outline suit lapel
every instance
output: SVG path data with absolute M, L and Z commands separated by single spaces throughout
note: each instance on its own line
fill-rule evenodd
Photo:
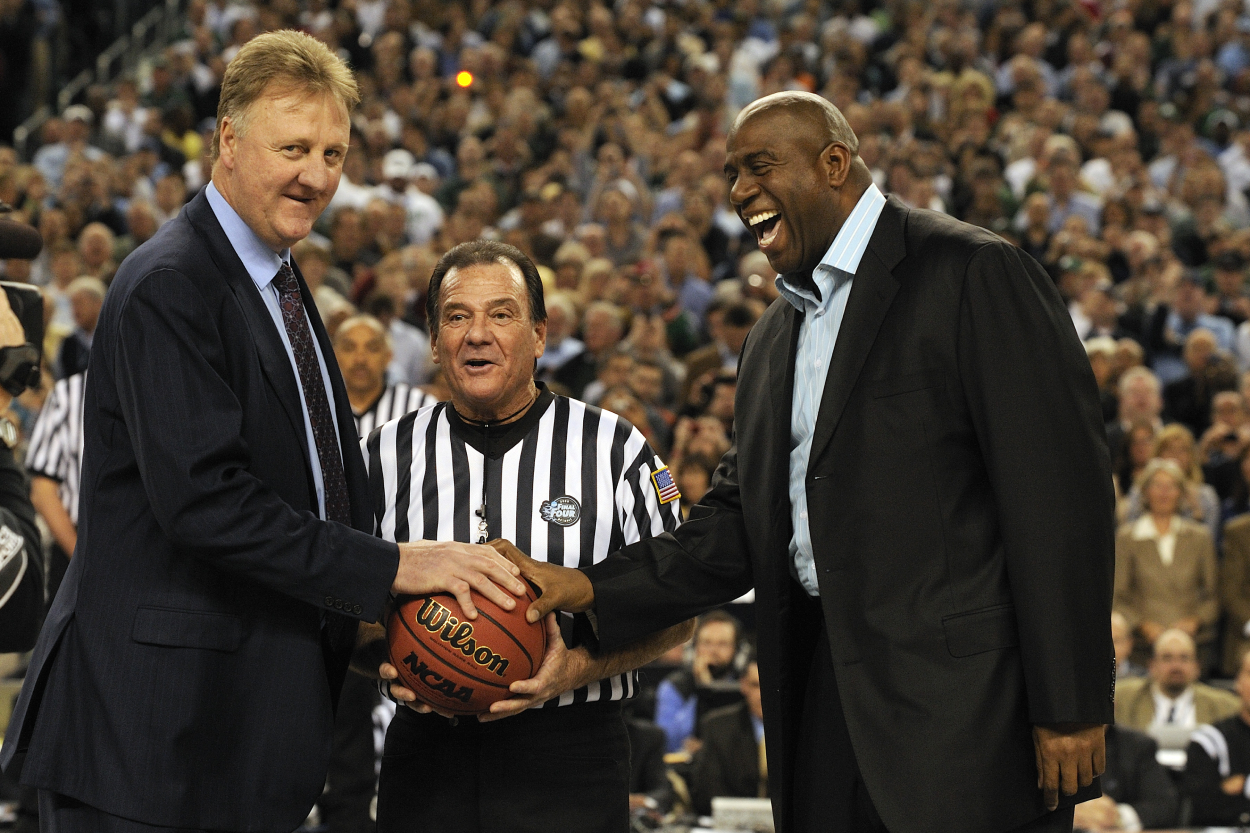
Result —
M 762 493 L 772 498 L 772 528 L 782 553 L 786 551 L 792 532 L 789 493 L 789 457 L 793 392 L 798 334 L 804 316 L 784 299 L 778 299 L 780 316 L 768 349 L 768 366 L 766 370 L 770 383 L 772 420 L 771 429 L 773 433 L 771 447 L 777 450 L 766 465 L 770 488 Z M 775 587 L 782 598 L 789 579 L 789 558 L 773 559 Z
M 787 448 L 789 444 L 794 380 L 798 333 L 804 317 L 789 303 L 779 298 L 780 321 L 772 336 L 772 342 L 768 350 L 768 362 L 767 375 L 771 386 L 774 427 L 784 434 L 779 447 Z
M 273 388 L 292 427 L 298 436 L 304 436 L 306 432 L 297 381 L 288 356 L 271 316 L 255 285 L 218 222 L 203 190 L 187 206 L 188 217 L 198 232 L 207 239 L 209 251 L 219 271 L 233 292 L 245 317 L 264 373 Z M 311 462 L 308 458 L 307 443 L 299 443 L 307 470 L 311 474 Z
M 832 437 L 879 329 L 890 307 L 898 287 L 898 282 L 891 271 L 906 253 L 903 236 L 904 230 L 905 208 L 894 198 L 890 198 L 884 207 L 854 279 L 826 378 L 817 419 L 809 461 L 809 468 L 820 456 Z

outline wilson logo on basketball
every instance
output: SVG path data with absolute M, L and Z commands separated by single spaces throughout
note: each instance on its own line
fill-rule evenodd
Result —
M 468 622 L 462 622 L 450 614 L 448 610 L 432 598 L 425 598 L 416 616 L 416 622 L 466 656 L 472 658 L 475 663 L 502 677 L 507 669 L 509 661 L 487 646 L 478 644 L 474 637 L 474 626 Z

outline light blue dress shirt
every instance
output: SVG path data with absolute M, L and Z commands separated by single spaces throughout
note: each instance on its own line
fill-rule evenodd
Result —
M 793 536 L 789 545 L 792 574 L 813 597 L 819 594 L 808 516 L 806 478 L 814 430 L 829 366 L 845 311 L 854 277 L 886 201 L 880 190 L 871 184 L 856 205 L 813 273 L 819 295 L 789 282 L 785 276 L 779 276 L 775 282 L 783 298 L 804 315 L 798 336 L 791 418 L 791 449 L 789 459 L 789 494 L 792 512 Z
M 305 426 L 307 442 L 317 497 L 319 518 L 325 519 L 325 491 L 322 471 L 298 368 L 283 319 L 278 292 L 273 282 L 283 262 L 290 262 L 290 249 L 277 254 L 259 238 L 210 182 L 206 189 L 208 202 L 233 248 L 256 286 L 265 305 L 271 316 L 289 359 L 296 379 Z M 312 340 L 335 427 L 335 437 L 339 437 L 339 428 L 335 411 L 333 391 L 327 366 L 319 344 L 314 336 Z M 314 330 L 309 320 L 310 335 Z

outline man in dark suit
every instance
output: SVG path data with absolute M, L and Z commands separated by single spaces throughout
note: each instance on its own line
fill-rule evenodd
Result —
M 254 39 L 241 49 L 224 78 L 211 184 L 124 263 L 109 292 L 95 336 L 86 390 L 81 512 L 76 551 L 37 645 L 0 757 L 6 767 L 23 757 L 22 782 L 40 789 L 41 826 L 56 832 L 198 830 L 290 832 L 301 823 L 324 785 L 334 704 L 354 646 L 357 622 L 379 619 L 389 591 L 421 593 L 446 588 L 466 601 L 470 584 L 507 605 L 516 603 L 491 580 L 519 593 L 522 587 L 496 552 L 457 544 L 390 545 L 373 536 L 364 467 L 345 390 L 327 336 L 303 281 L 287 261 L 289 247 L 306 235 L 336 189 L 349 136 L 348 113 L 359 97 L 349 68 L 320 42 L 298 32 L 274 32 Z
M 1113 566 L 1113 499 L 1108 456 L 1092 371 L 1053 283 L 1038 264 L 991 233 L 882 197 L 857 151 L 858 140 L 838 110 L 818 96 L 786 91 L 744 108 L 728 136 L 726 166 L 731 201 L 780 276 L 783 299 L 773 303 L 747 339 L 739 367 L 735 445 L 722 460 L 710 490 L 679 530 L 633 546 L 582 572 L 528 563 L 513 548 L 501 545 L 545 591 L 528 613 L 593 609 L 601 648 L 606 650 L 755 588 L 771 793 L 779 831 L 888 830 L 894 833 L 983 833 L 1071 829 L 1073 803 L 1096 795 L 1104 760 L 1103 724 L 1112 721 L 1113 656 L 1109 627 Z
M 1106 727 L 1106 769 L 1101 779 L 1104 795 L 1078 805 L 1075 809 L 1075 827 L 1088 830 L 1134 830 L 1168 828 L 1178 824 L 1179 796 L 1177 787 L 1171 775 L 1157 760 L 1158 745 L 1154 739 L 1143 733 L 1122 726 L 1110 725 Z
M 761 770 L 761 753 L 765 748 L 759 673 L 756 661 L 751 660 L 738 683 L 743 696 L 743 702 L 711 711 L 702 719 L 699 735 L 703 743 L 694 758 L 689 788 L 694 810 L 704 816 L 712 813 L 711 800 L 717 796 L 740 797 L 768 797 L 768 769 Z

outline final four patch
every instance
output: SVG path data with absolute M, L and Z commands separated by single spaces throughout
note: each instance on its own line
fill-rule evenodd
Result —
M 540 515 L 545 521 L 567 527 L 576 524 L 580 518 L 581 508 L 577 500 L 570 496 L 566 495 L 551 500 L 542 502 L 539 509 Z
M 656 489 L 660 504 L 665 504 L 681 497 L 680 491 L 676 485 L 668 467 L 664 466 L 651 474 L 651 478 Z

